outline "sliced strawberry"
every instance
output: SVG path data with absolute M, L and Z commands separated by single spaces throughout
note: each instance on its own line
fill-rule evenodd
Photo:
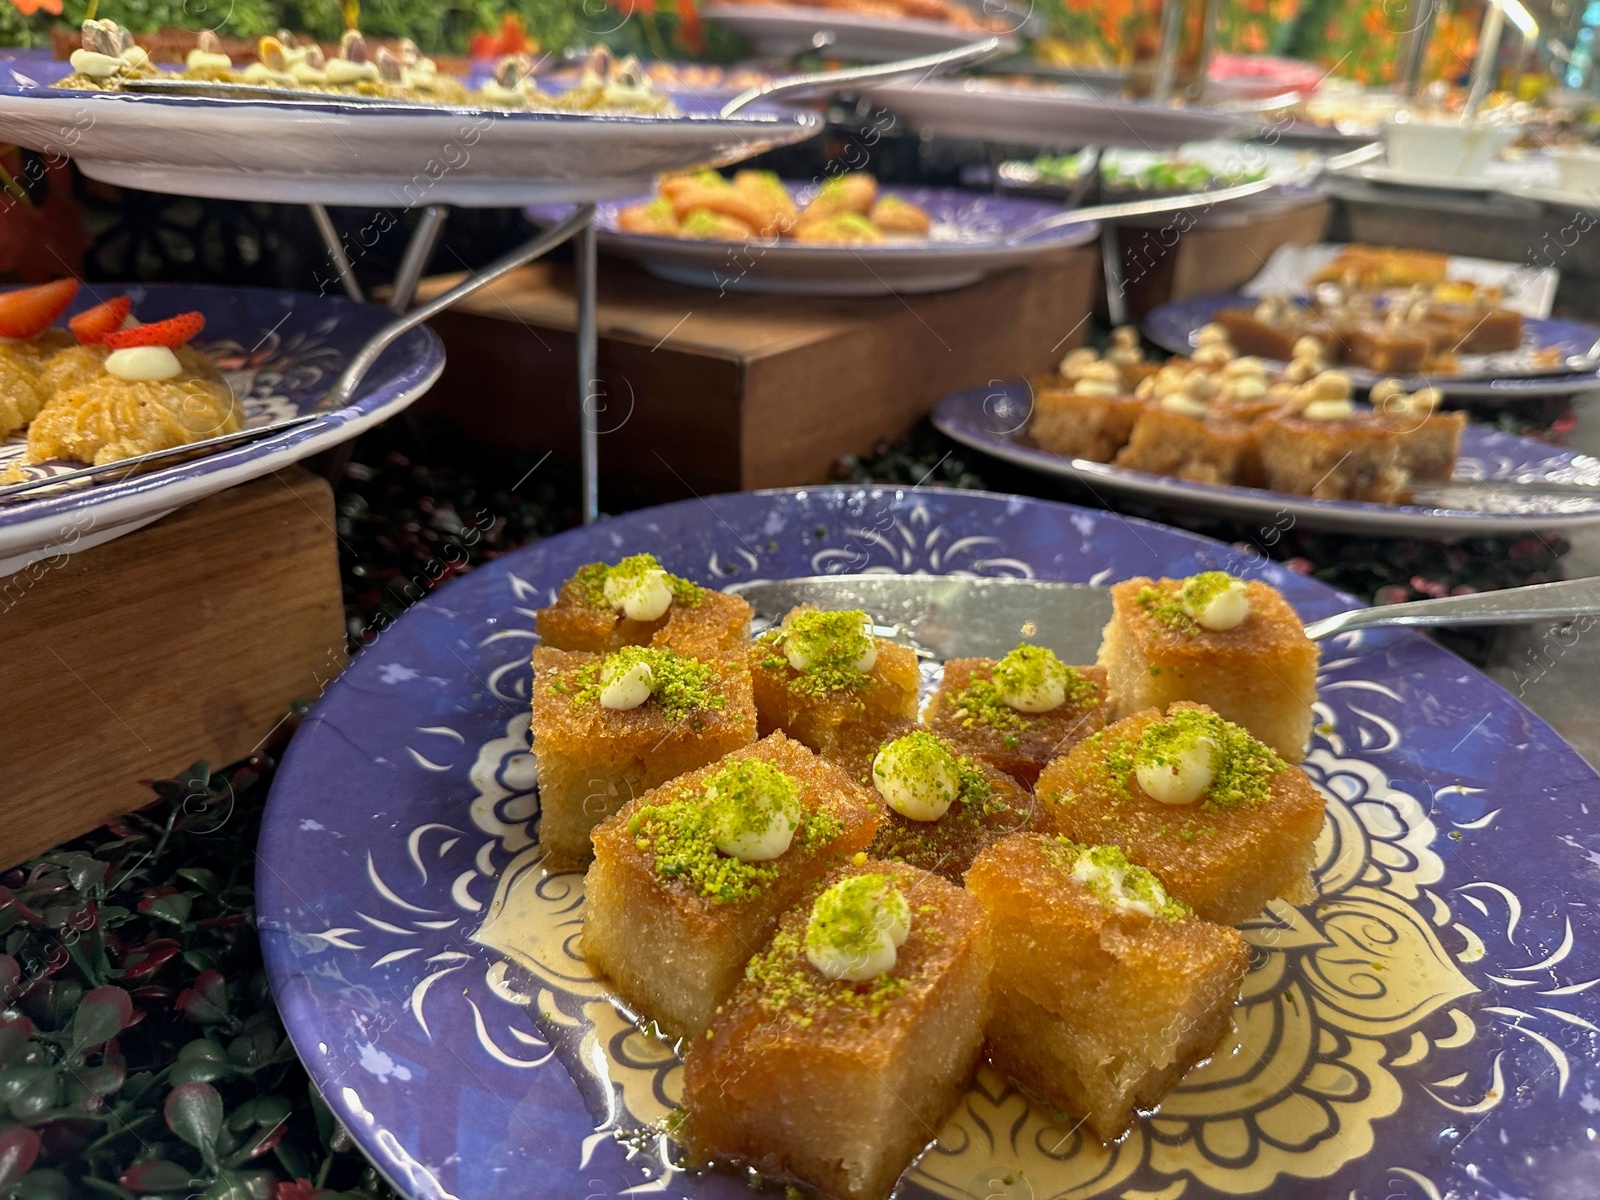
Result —
M 65 278 L 43 285 L 0 293 L 0 337 L 17 338 L 31 337 L 45 329 L 63 314 L 74 298 L 80 282 L 73 278 Z
M 109 333 L 119 330 L 131 309 L 131 298 L 124 294 L 102 302 L 72 318 L 68 327 L 82 345 L 99 345 Z
M 114 331 L 105 335 L 103 343 L 108 349 L 115 350 L 146 346 L 164 346 L 175 349 L 197 336 L 204 328 L 205 318 L 199 311 L 180 314 L 165 320 Z

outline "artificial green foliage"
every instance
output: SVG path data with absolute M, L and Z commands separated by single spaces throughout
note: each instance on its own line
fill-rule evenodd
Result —
M 260 757 L 221 774 L 199 763 L 180 779 L 155 784 L 156 805 L 0 876 L 0 1199 L 13 1200 L 155 1196 L 209 1200 L 330 1200 L 334 1197 L 393 1197 L 374 1171 L 348 1150 L 348 1140 L 307 1080 L 268 993 L 254 923 L 253 850 L 271 762 Z
M 280 5 L 273 0 L 100 0 L 96 16 L 115 20 L 136 32 L 172 28 L 195 30 L 209 28 L 226 37 L 250 38 L 273 32 L 279 25 Z M 79 28 L 86 15 L 89 0 L 64 0 L 61 22 L 72 28 Z

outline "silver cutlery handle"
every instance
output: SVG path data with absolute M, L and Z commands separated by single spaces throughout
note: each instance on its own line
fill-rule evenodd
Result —
M 1387 626 L 1459 626 L 1485 624 L 1510 624 L 1560 620 L 1600 613 L 1600 577 L 1525 586 L 1494 591 L 1352 610 L 1307 624 L 1306 634 L 1315 641 L 1353 629 Z
M 931 74 L 955 66 L 978 62 L 1001 52 L 1003 42 L 997 37 L 990 37 L 935 54 L 875 65 L 809 73 L 769 81 L 740 93 L 725 104 L 720 113 L 722 117 L 730 117 L 751 103 L 783 93 L 815 90 L 836 90 L 840 87 L 861 82 L 886 80 L 909 74 Z
M 1202 208 L 1263 193 L 1296 181 L 1290 178 L 1260 180 L 1225 188 L 1142 200 L 1101 204 L 1072 209 L 1041 219 L 1013 232 L 1004 240 L 1007 245 L 1018 244 L 1045 232 L 1063 227 L 1095 221 L 1107 221 Z

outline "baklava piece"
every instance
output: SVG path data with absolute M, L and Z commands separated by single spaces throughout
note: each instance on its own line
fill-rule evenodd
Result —
M 1049 761 L 1065 753 L 1078 741 L 1105 726 L 1108 692 L 1106 670 L 1097 666 L 1076 667 L 1063 664 L 1049 649 L 1022 644 L 999 660 L 976 658 L 954 659 L 945 662 L 943 678 L 928 707 L 927 725 L 961 753 L 977 758 L 1030 785 Z
M 658 647 L 625 647 L 607 655 L 537 646 L 533 652 L 532 736 L 538 771 L 541 818 L 538 832 L 552 870 L 580 870 L 591 858 L 590 832 L 596 824 L 642 793 L 756 740 L 756 721 L 748 669 L 739 655 L 700 659 Z
M 1116 846 L 1083 847 L 1066 839 L 1030 834 L 1011 837 L 983 851 L 967 875 L 967 888 L 985 910 L 995 959 L 993 982 L 994 1012 L 988 1028 L 988 1053 L 994 1066 L 1053 1107 L 1084 1118 L 1097 1136 L 1109 1142 L 1127 1128 L 1136 1110 L 1154 1107 L 1194 1064 L 1211 1054 L 1230 1028 L 1233 1005 L 1248 964 L 1247 946 L 1236 930 L 1197 919 L 1188 907 L 1170 898 L 1156 875 L 1131 863 Z
M 1316 841 L 1324 822 L 1324 802 L 1308 778 L 1243 729 L 1201 705 L 1179 703 L 1162 713 L 1154 708 L 1116 722 L 1046 768 L 1036 786 L 1037 826 L 1084 844 L 1119 846 L 1130 860 L 1156 873 L 1170 892 L 1206 920 L 1234 925 L 1254 917 L 1274 898 L 1301 905 L 1316 896 L 1310 874 Z
M 1322 499 L 1339 499 L 1393 504 L 1402 503 L 1408 498 L 1410 479 L 1401 453 L 1401 435 L 1377 413 L 1356 407 L 1348 397 L 1348 380 L 1339 373 L 1330 371 L 1306 386 L 1311 390 L 1297 409 L 1287 408 L 1266 415 L 1255 428 L 1264 482 L 1270 490 Z M 1340 398 L 1327 393 L 1344 386 L 1346 394 Z M 1330 375 L 1334 379 L 1318 385 Z
M 555 603 L 536 612 L 536 630 L 543 644 L 558 649 L 604 653 L 632 645 L 662 645 L 690 655 L 734 647 L 745 638 L 752 611 L 744 599 L 702 587 L 665 571 L 650 553 L 627 556 L 614 566 L 596 562 L 583 566 L 561 587 Z
M 771 943 L 750 961 L 743 981 L 690 1049 L 685 1060 L 683 1142 L 694 1159 L 740 1163 L 768 1178 L 806 1182 L 828 1196 L 864 1200 L 886 1197 L 905 1168 L 932 1138 L 963 1092 L 979 1055 L 988 1011 L 990 956 L 981 906 L 960 888 L 900 864 L 869 861 L 845 870 L 831 886 L 784 917 Z
M 976 855 L 992 841 L 1031 828 L 1032 798 L 1012 777 L 985 763 L 959 753 L 949 742 L 923 729 L 883 743 L 871 767 L 873 785 L 889 811 L 870 851 L 877 858 L 903 863 L 959 883 Z
M 805 607 L 793 609 L 778 627 L 762 634 L 748 649 L 761 735 L 779 729 L 825 756 L 847 755 L 866 740 L 880 739 L 904 723 L 916 721 L 920 676 L 914 651 L 872 635 L 870 619 L 861 611 L 826 611 Z
M 880 824 L 880 810 L 873 797 L 847 780 L 839 769 L 779 732 L 645 794 L 599 825 L 592 834 L 596 857 L 586 877 L 586 909 L 581 948 L 587 962 L 610 978 L 621 998 L 672 1036 L 694 1037 L 703 1030 L 716 1005 L 734 989 L 751 954 L 770 938 L 778 920 L 822 876 L 868 846 Z
M 1137 578 L 1112 585 L 1113 614 L 1104 631 L 1099 657 L 1113 705 L 1108 720 L 1182 700 L 1204 703 L 1232 722 L 1240 724 L 1290 762 L 1299 763 L 1309 746 L 1319 653 L 1293 610 L 1273 587 L 1258 581 L 1241 581 L 1221 572 L 1207 572 L 1184 580 Z

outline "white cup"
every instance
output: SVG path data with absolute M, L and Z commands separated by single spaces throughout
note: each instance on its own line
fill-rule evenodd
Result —
M 1383 125 L 1388 167 L 1406 174 L 1457 179 L 1479 176 L 1490 161 L 1521 134 L 1522 126 L 1512 123 L 1475 122 L 1467 125 L 1450 118 L 1425 118 L 1403 111 L 1387 119 Z

